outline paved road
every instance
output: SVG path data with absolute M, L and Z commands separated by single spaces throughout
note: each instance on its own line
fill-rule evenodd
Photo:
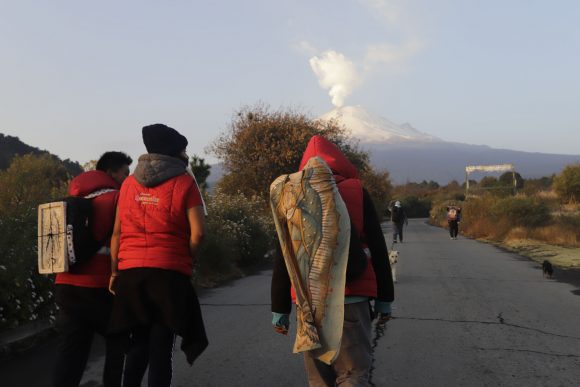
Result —
M 580 300 L 576 286 L 544 279 L 538 265 L 492 246 L 462 238 L 451 241 L 444 230 L 428 226 L 421 220 L 410 221 L 404 244 L 396 245 L 400 252 L 399 281 L 396 285 L 395 319 L 388 323 L 385 334 L 378 342 L 373 382 L 378 386 L 580 386 Z M 174 365 L 174 386 L 306 386 L 301 356 L 291 354 L 292 338 L 275 334 L 270 327 L 269 286 L 271 272 L 266 271 L 203 294 L 201 301 L 211 346 L 192 367 L 188 366 L 182 353 L 176 351 Z M 84 378 L 84 386 L 97 386 L 102 366 L 102 357 L 97 350 Z

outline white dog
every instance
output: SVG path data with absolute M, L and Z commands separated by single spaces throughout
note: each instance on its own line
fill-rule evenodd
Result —
M 398 260 L 399 252 L 395 250 L 391 250 L 389 253 L 389 261 L 391 269 L 392 277 L 394 283 L 398 282 L 397 281 L 396 274 L 396 267 Z

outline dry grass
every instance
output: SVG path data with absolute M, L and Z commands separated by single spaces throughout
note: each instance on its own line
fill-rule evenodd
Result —
M 519 254 L 530 258 L 538 262 L 548 259 L 553 265 L 564 268 L 580 268 L 580 248 L 574 248 L 551 245 L 541 241 L 530 239 L 513 239 L 508 241 L 504 241 L 501 245 Z
M 580 247 L 580 242 L 578 236 L 578 230 L 572 230 L 559 224 L 555 224 L 550 226 L 545 227 L 534 230 L 531 233 L 531 238 L 557 245 L 563 246 L 574 247 Z
M 561 267 L 580 267 L 580 208 L 577 204 L 563 205 L 559 204 L 553 192 L 544 191 L 531 197 L 520 196 L 505 198 L 494 197 L 490 195 L 471 199 L 462 204 L 462 220 L 460 228 L 462 233 L 473 238 L 493 242 L 536 260 L 541 261 L 547 258 L 554 264 Z M 445 208 L 448 203 L 439 203 L 433 207 L 431 215 L 432 223 L 446 227 Z
M 533 240 L 554 245 L 566 247 L 580 247 L 580 240 L 578 236 L 578 231 L 565 227 L 560 224 L 553 224 L 551 225 L 534 229 L 528 229 L 524 227 L 515 227 L 510 230 L 503 239 L 504 242 L 509 243 L 513 241 L 529 240 Z
M 556 192 L 552 190 L 548 191 L 539 191 L 534 195 L 540 199 L 547 200 L 552 200 L 556 201 L 558 200 L 558 196 Z

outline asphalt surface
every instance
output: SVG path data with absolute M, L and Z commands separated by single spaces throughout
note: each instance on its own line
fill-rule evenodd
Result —
M 405 230 L 405 242 L 394 246 L 400 252 L 394 317 L 377 343 L 373 381 L 376 386 L 580 386 L 580 299 L 578 286 L 558 281 L 558 270 L 554 279 L 544 279 L 538 264 L 492 246 L 463 238 L 450 240 L 445 230 L 429 226 L 420 220 L 413 220 Z M 182 353 L 175 350 L 173 386 L 306 386 L 301 356 L 292 354 L 293 332 L 287 338 L 272 331 L 269 302 L 270 270 L 236 281 L 227 286 L 205 292 L 201 297 L 203 313 L 211 345 L 191 368 Z M 54 343 L 48 342 L 37 350 L 0 366 L 0 386 L 48 386 Z M 98 386 L 103 363 L 101 342 L 97 342 L 83 381 L 83 387 Z

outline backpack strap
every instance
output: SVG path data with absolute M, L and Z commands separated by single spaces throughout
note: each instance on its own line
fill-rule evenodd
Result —
M 118 191 L 119 190 L 108 188 L 107 189 L 103 189 L 95 191 L 90 194 L 86 196 L 83 197 L 86 199 L 92 199 L 96 197 L 100 196 L 106 193 Z
M 109 248 L 105 245 L 107 240 L 110 238 L 113 232 L 113 228 L 112 230 L 107 234 L 107 236 L 104 240 L 100 241 L 98 241 L 98 246 L 100 246 L 99 250 L 95 252 L 97 253 L 96 254 L 106 255 L 110 255 L 110 248 Z M 116 189 L 107 188 L 105 189 L 98 190 L 84 197 L 86 199 L 93 199 L 104 194 L 119 191 Z

